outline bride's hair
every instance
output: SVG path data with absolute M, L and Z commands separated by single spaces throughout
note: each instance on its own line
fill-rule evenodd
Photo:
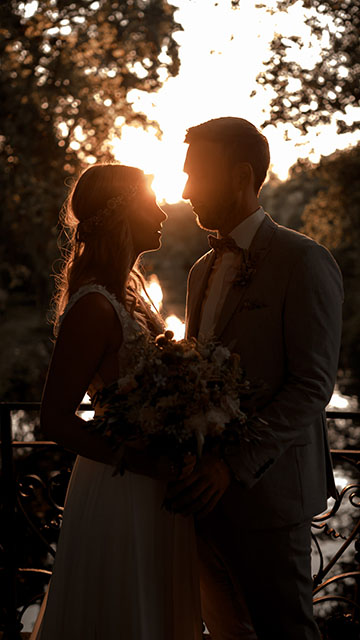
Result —
M 55 292 L 52 303 L 52 318 L 56 334 L 60 318 L 70 297 L 82 286 L 91 283 L 96 283 L 104 286 L 122 302 L 132 314 L 136 308 L 148 316 L 147 320 L 151 325 L 156 321 L 153 315 L 148 312 L 140 293 L 145 290 L 144 280 L 138 269 L 128 217 L 147 187 L 146 177 L 140 169 L 118 164 L 96 164 L 85 170 L 71 189 L 60 213 L 60 223 L 68 240 L 62 248 L 62 262 L 60 272 L 55 275 Z

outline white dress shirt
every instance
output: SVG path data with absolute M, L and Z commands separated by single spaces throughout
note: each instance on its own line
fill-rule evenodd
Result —
M 230 251 L 218 256 L 215 261 L 210 275 L 205 293 L 201 312 L 199 332 L 199 340 L 209 339 L 213 334 L 224 303 L 232 282 L 236 275 L 237 268 L 240 264 L 241 256 Z M 264 219 L 265 215 L 263 208 L 259 207 L 255 212 L 248 217 L 232 230 L 229 236 L 233 238 L 239 247 L 248 249 L 260 225 Z

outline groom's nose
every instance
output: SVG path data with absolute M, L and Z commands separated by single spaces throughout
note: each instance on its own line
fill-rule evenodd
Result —
M 182 198 L 185 200 L 190 199 L 190 198 L 189 179 L 188 177 L 182 194 Z

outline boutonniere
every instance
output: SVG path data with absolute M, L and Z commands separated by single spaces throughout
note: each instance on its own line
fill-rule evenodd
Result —
M 256 273 L 257 256 L 252 256 L 248 249 L 241 249 L 240 259 L 240 263 L 237 268 L 235 276 L 232 282 L 232 285 L 242 287 L 247 286 Z
M 269 307 L 268 306 L 268 305 L 261 301 L 257 299 L 252 300 L 248 299 L 246 300 L 245 300 L 242 306 L 241 310 L 245 310 L 249 311 L 257 309 L 261 309 Z

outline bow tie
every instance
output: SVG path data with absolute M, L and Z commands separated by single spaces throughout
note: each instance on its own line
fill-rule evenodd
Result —
M 212 235 L 208 235 L 208 240 L 209 246 L 215 251 L 217 256 L 221 255 L 226 252 L 242 253 L 242 249 L 237 245 L 234 239 L 230 236 L 226 236 L 222 238 L 218 238 Z

